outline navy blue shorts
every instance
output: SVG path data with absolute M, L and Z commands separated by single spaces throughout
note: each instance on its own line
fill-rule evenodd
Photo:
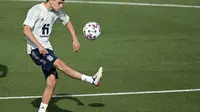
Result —
M 50 74 L 53 74 L 56 78 L 56 79 L 58 78 L 58 74 L 55 67 L 53 67 L 53 63 L 55 62 L 58 57 L 55 56 L 53 51 L 49 49 L 47 49 L 48 53 L 48 54 L 43 55 L 39 53 L 39 49 L 33 49 L 31 52 L 31 54 L 29 54 L 33 61 L 38 65 L 42 67 L 42 70 L 44 74 L 46 80 L 47 78 Z

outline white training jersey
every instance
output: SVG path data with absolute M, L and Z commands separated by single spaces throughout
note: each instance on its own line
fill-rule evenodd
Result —
M 60 20 L 64 26 L 65 25 L 69 22 L 69 16 L 65 14 L 65 13 L 60 10 L 61 11 L 56 11 L 48 10 L 44 5 L 44 3 L 42 3 L 34 6 L 29 10 L 25 20 L 23 24 L 24 25 L 29 25 L 27 26 L 31 27 L 33 35 L 34 35 L 41 45 L 42 45 L 46 48 L 53 50 L 53 49 L 49 41 L 50 36 L 52 29 L 52 27 L 56 20 Z M 30 54 L 32 49 L 34 49 L 38 48 L 34 43 L 27 38 L 27 53 Z

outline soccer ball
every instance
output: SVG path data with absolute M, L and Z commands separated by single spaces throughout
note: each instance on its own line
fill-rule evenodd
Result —
M 94 40 L 98 38 L 99 37 L 101 33 L 101 29 L 99 24 L 95 22 L 88 22 L 88 24 L 87 22 L 83 28 L 83 32 L 85 37 L 90 40 Z

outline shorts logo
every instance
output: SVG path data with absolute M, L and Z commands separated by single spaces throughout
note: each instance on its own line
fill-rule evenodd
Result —
M 54 58 L 50 55 L 48 55 L 47 58 L 48 61 L 49 59 L 50 63 L 53 59 Z

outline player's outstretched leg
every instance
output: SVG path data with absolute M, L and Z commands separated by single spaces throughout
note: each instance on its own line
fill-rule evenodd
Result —
M 98 86 L 100 82 L 101 77 L 102 78 L 103 69 L 104 68 L 100 67 L 97 73 L 93 76 L 89 76 L 81 73 L 73 69 L 64 63 L 62 60 L 58 59 L 54 62 L 54 66 L 62 71 L 67 75 L 73 78 L 85 81 L 95 85 L 96 86 Z

